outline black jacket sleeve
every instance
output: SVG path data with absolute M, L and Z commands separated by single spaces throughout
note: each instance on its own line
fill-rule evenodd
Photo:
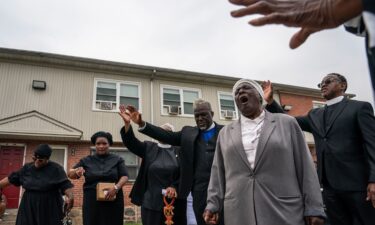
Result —
M 375 13 L 375 2 L 372 0 L 362 0 L 363 3 L 363 7 L 364 11 L 369 11 L 367 12 Z
M 180 146 L 181 144 L 181 131 L 177 132 L 167 131 L 159 127 L 153 125 L 149 123 L 146 123 L 146 125 L 144 129 L 140 130 L 140 132 L 148 136 L 164 143 L 169 144 L 173 146 Z
M 367 102 L 363 104 L 358 113 L 357 116 L 358 123 L 362 134 L 364 148 L 366 152 L 367 160 L 369 167 L 369 182 L 375 182 L 375 121 L 374 112 L 372 107 L 370 103 Z
M 271 104 L 267 104 L 265 108 L 268 111 L 272 113 L 285 113 L 285 112 L 281 106 L 275 101 L 274 100 Z
M 139 157 L 144 158 L 145 156 L 146 149 L 146 145 L 145 143 L 138 140 L 135 136 L 131 125 L 128 131 L 129 132 L 125 132 L 125 127 L 123 127 L 120 131 L 121 136 L 123 144 L 133 153 Z
M 311 132 L 312 129 L 311 128 L 308 117 L 306 116 L 297 116 L 299 117 L 295 117 L 300 127 L 303 131 Z M 273 113 L 286 113 L 280 105 L 275 101 L 274 100 L 271 104 L 267 105 L 265 109 L 270 112 Z

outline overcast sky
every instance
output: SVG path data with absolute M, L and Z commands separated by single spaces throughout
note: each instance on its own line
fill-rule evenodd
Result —
M 288 44 L 290 38 L 296 30 L 280 26 L 271 26 L 260 28 L 251 27 L 246 23 L 250 18 L 235 19 L 230 17 L 230 11 L 237 8 L 226 0 L 105 0 L 2 0 L 0 10 L 0 47 L 30 50 L 93 58 L 129 63 L 177 69 L 262 80 L 269 79 L 274 82 L 315 88 L 323 76 L 331 72 L 337 72 L 346 76 L 349 83 L 348 92 L 356 94 L 358 99 L 373 102 L 363 39 L 345 32 L 343 27 L 315 34 L 302 46 L 296 50 L 289 49 Z

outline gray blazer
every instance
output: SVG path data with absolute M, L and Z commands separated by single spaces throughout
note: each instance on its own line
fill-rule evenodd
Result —
M 243 147 L 240 120 L 236 121 L 222 129 L 219 135 L 213 164 L 208 192 L 207 209 L 213 212 L 218 212 L 224 209 L 225 225 L 236 225 L 240 224 L 253 225 L 304 225 L 304 216 L 318 216 L 325 217 L 319 183 L 312 159 L 301 130 L 294 118 L 283 114 L 273 114 L 266 112 L 265 118 L 256 153 L 254 170 L 250 165 Z

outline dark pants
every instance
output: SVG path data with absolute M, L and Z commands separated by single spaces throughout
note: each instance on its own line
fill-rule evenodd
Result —
M 373 208 L 371 202 L 366 200 L 367 192 L 358 192 L 340 191 L 334 190 L 330 188 L 325 187 L 323 193 L 323 197 L 325 205 L 327 209 L 327 213 L 329 220 L 330 225 L 375 225 L 375 208 Z
M 207 191 L 194 191 L 192 192 L 193 200 L 193 207 L 197 223 L 197 225 L 206 225 L 206 224 L 203 218 L 203 214 L 206 207 L 207 195 Z M 219 221 L 218 225 L 224 225 L 224 222 L 223 213 L 220 213 L 219 217 Z
M 147 208 L 141 207 L 141 213 L 142 225 L 165 225 L 165 217 L 163 211 L 152 210 Z M 186 211 L 186 204 L 187 204 L 185 199 L 176 199 L 174 206 L 175 207 L 173 211 L 174 213 L 173 219 L 174 225 L 185 225 L 187 224 Z

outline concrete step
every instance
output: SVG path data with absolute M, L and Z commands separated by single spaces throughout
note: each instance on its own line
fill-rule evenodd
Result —
M 8 215 L 17 215 L 18 211 L 18 209 L 6 209 L 5 214 Z
M 16 221 L 16 217 L 18 216 L 15 215 L 5 215 L 1 218 L 3 222 L 12 221 L 16 222 L 14 221 Z
M 0 224 L 3 225 L 15 225 L 15 221 L 1 221 Z

